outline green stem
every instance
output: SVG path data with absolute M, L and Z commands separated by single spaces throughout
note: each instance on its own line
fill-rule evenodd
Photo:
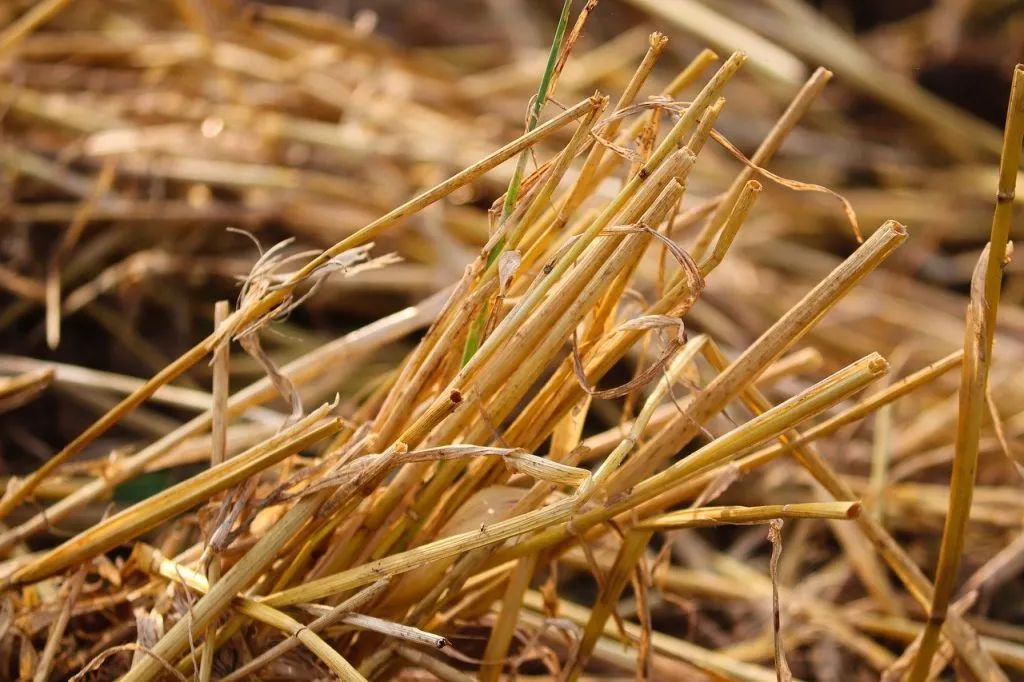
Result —
M 548 95 L 568 21 L 572 0 L 564 0 L 563 6 L 549 54 L 547 63 L 528 117 L 526 131 L 531 131 L 536 127 Z M 505 222 L 511 213 L 517 200 L 529 153 L 529 149 L 524 149 L 520 155 L 504 199 L 499 227 Z M 468 334 L 462 359 L 462 366 L 466 365 L 478 349 L 483 331 L 490 312 L 490 306 L 485 302 L 480 314 L 475 320 Z M 489 252 L 486 265 L 488 269 L 496 261 L 504 249 L 506 242 L 502 237 Z

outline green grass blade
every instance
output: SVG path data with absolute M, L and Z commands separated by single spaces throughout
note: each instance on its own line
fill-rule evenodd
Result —
M 535 128 L 547 98 L 567 26 L 572 0 L 565 0 L 553 39 L 547 63 L 539 85 L 536 97 L 530 110 L 526 129 L 528 133 Z M 502 223 L 508 218 L 517 200 L 529 153 L 528 148 L 521 153 L 504 199 L 501 216 Z M 474 322 L 467 337 L 462 359 L 463 367 L 472 357 L 478 348 L 483 330 L 490 311 L 489 306 L 485 304 L 483 309 Z M 488 255 L 486 264 L 489 268 L 504 250 L 505 240 L 501 239 L 492 249 Z

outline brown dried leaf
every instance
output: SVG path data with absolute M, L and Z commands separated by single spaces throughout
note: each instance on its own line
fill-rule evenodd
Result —
M 774 654 L 778 682 L 792 682 L 793 677 L 787 662 L 783 648 L 779 602 L 778 575 L 778 563 L 781 556 L 782 546 L 781 532 L 783 524 L 782 519 L 775 519 L 769 522 L 769 539 L 772 545 L 772 551 L 770 563 L 770 572 L 773 592 L 772 603 Z

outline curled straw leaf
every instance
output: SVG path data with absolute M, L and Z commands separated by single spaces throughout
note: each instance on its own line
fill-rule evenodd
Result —
M 761 167 L 756 165 L 748 159 L 730 142 L 722 135 L 716 131 L 712 133 L 715 139 L 736 158 L 759 174 L 782 186 L 795 191 L 804 191 L 825 193 L 834 197 L 840 201 L 848 221 L 858 242 L 863 243 L 864 239 L 859 226 L 859 222 L 851 203 L 843 196 L 834 190 L 817 184 L 798 181 L 784 178 Z

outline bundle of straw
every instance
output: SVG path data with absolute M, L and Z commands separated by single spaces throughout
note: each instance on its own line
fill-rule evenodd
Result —
M 828 676 L 842 656 L 891 679 L 932 680 L 953 659 L 979 681 L 1009 679 L 1003 667 L 1024 670 L 1019 628 L 967 614 L 980 593 L 1008 582 L 1020 564 L 1019 540 L 997 548 L 953 600 L 971 521 L 999 529 L 1019 527 L 1020 510 L 1000 486 L 974 486 L 980 454 L 1010 455 L 1020 419 L 1003 425 L 999 405 L 1018 406 L 1021 386 L 989 379 L 1024 124 L 1024 69 L 1015 70 L 990 240 L 973 272 L 966 322 L 947 333 L 959 303 L 940 300 L 914 358 L 897 346 L 899 378 L 877 351 L 932 293 L 912 288 L 878 302 L 904 280 L 892 271 L 871 276 L 909 235 L 894 219 L 861 227 L 848 199 L 822 186 L 788 179 L 765 168 L 832 77 L 826 68 L 813 72 L 749 159 L 717 128 L 733 79 L 750 59 L 703 50 L 656 95 L 641 96 L 669 41 L 657 32 L 614 101 L 599 93 L 553 107 L 560 78 L 596 1 L 574 14 L 566 0 L 525 130 L 490 153 L 481 150 L 514 123 L 458 87 L 441 64 L 414 63 L 402 50 L 357 27 L 304 10 L 263 7 L 234 19 L 226 2 L 178 2 L 186 29 L 152 32 L 170 20 L 160 12 L 44 0 L 0 33 L 0 56 L 16 54 L 23 81 L 2 84 L 14 133 L 3 140 L 5 166 L 22 184 L 5 217 L 20 224 L 69 224 L 41 278 L 5 267 L 0 283 L 18 297 L 3 313 L 7 325 L 43 308 L 47 343 L 58 348 L 68 316 L 86 307 L 113 333 L 124 328 L 101 302 L 106 294 L 140 279 L 199 268 L 211 276 L 239 276 L 242 293 L 210 310 L 214 330 L 146 380 L 4 355 L 0 411 L 28 404 L 51 387 L 107 397 L 99 418 L 28 474 L 9 478 L 0 506 L 4 611 L 0 625 L 0 676 L 40 680 L 74 678 L 241 680 L 265 676 L 498 681 L 525 672 L 562 680 L 601 678 L 777 680 Z M 861 243 L 839 259 L 783 239 L 763 240 L 737 261 L 732 248 L 766 185 L 823 198 Z M 423 299 L 322 344 L 311 334 L 289 363 L 263 345 L 268 332 L 324 296 L 366 292 L 368 286 Z M 258 232 L 256 260 L 208 255 L 236 233 L 209 239 L 200 261 L 153 247 L 94 275 L 94 266 L 134 238 L 123 229 L 82 255 L 78 242 L 100 220 L 122 225 L 244 225 Z M 404 183 L 419 164 L 465 166 L 378 217 L 363 218 L 396 198 L 370 180 L 399 168 Z M 849 438 L 841 429 L 869 417 L 875 422 L 865 467 L 826 457 Z M 104 504 L 133 479 L 176 468 L 179 479 L 131 504 Z M 82 458 L 125 424 L 157 438 L 130 452 Z M 742 625 L 687 635 L 677 619 L 699 603 Z M 938 558 L 909 552 L 893 533 L 929 525 Z M 263 249 L 259 238 L 283 227 L 327 249 L 299 250 L 288 241 Z M 488 182 L 505 190 L 486 214 L 463 204 Z M 136 178 L 170 182 L 170 198 L 140 202 Z M 692 529 L 740 526 L 728 552 Z M 233 365 L 245 358 L 265 376 L 232 391 Z M 173 383 L 208 360 L 211 391 Z M 799 540 L 833 534 L 840 550 L 816 557 Z M 915 476 L 952 460 L 948 490 Z M 497 121 L 489 133 L 464 132 L 475 106 Z M 722 189 L 706 191 L 722 173 L 724 155 L 742 168 Z M 907 399 L 918 414 L 896 429 L 892 408 Z M 90 91 L 89 102 L 54 90 L 58 78 Z M 390 347 L 402 360 L 366 368 L 367 358 Z M 172 424 L 152 403 L 196 415 Z M 833 653 L 833 664 L 805 660 L 805 651 Z M 844 320 L 818 323 L 843 301 Z M 432 138 L 460 138 L 456 155 Z M 981 436 L 986 415 L 992 416 L 992 443 Z M 959 389 L 942 381 L 960 367 Z M 455 280 L 424 276 L 436 266 Z M 80 531 L 56 541 L 66 523 Z

